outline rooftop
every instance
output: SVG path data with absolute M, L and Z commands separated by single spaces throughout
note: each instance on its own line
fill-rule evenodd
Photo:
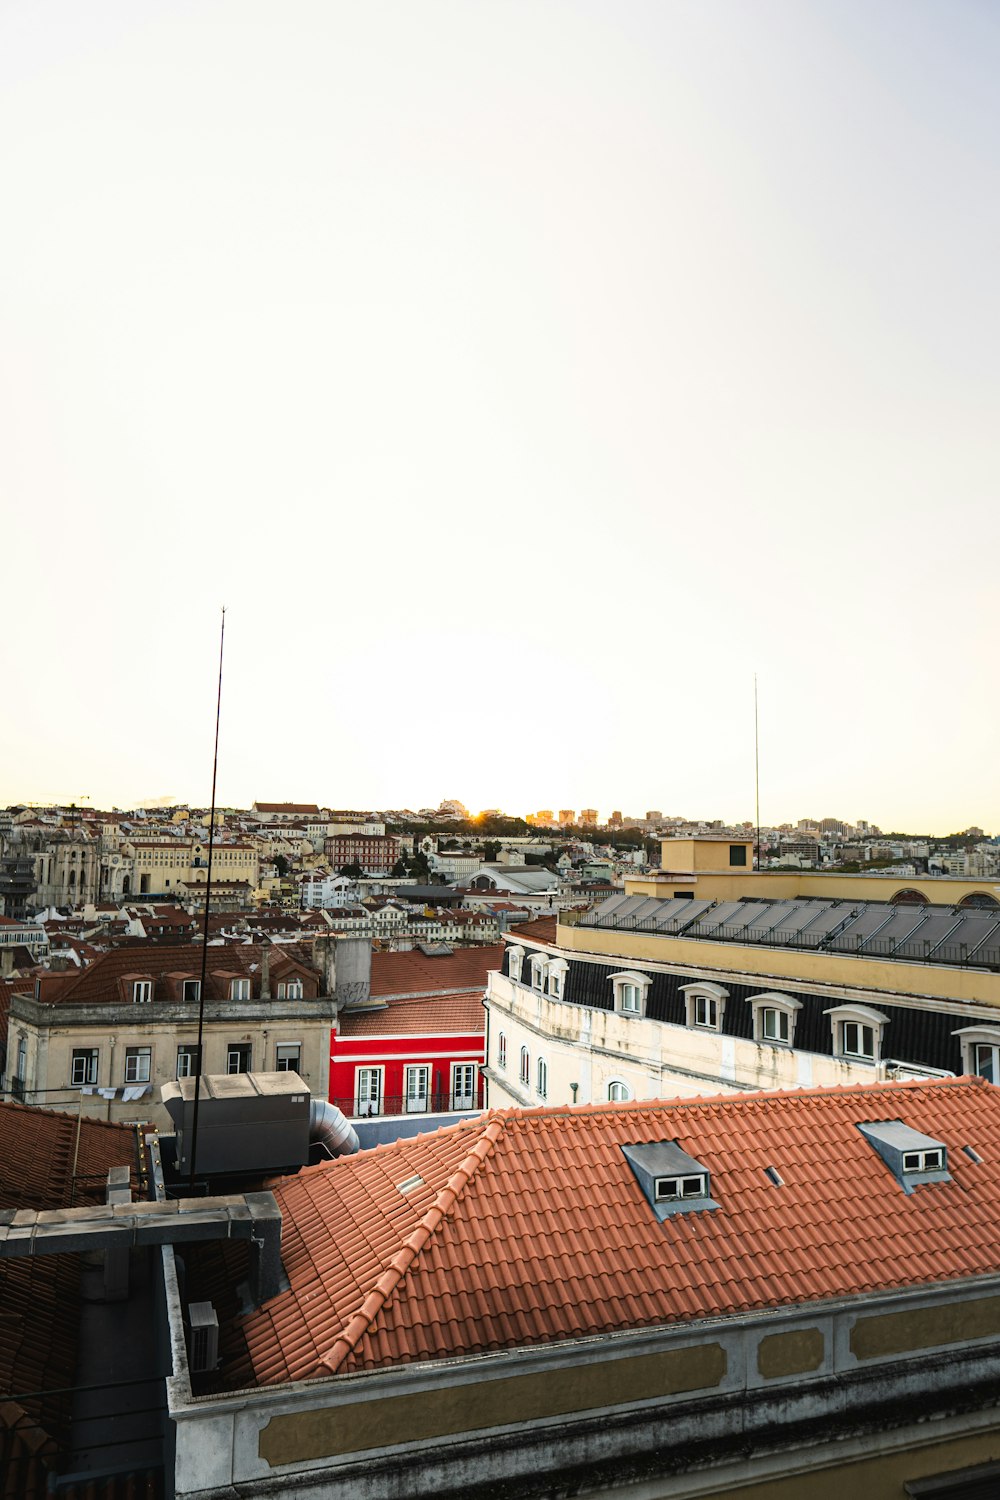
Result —
M 380 1008 L 343 1012 L 338 1023 L 338 1033 L 341 1038 L 430 1034 L 483 1035 L 485 1028 L 485 1012 L 479 987 L 473 991 L 467 990 L 451 993 L 397 996 Z
M 996 1273 L 1000 1265 L 1000 1092 L 980 1079 L 968 1079 L 554 1109 L 493 1111 L 470 1121 L 337 1160 L 272 1184 L 284 1218 L 282 1257 L 290 1288 L 247 1317 L 238 1317 L 226 1276 L 199 1294 L 216 1296 L 224 1319 L 225 1385 L 272 1383 L 642 1328 Z M 622 1149 L 657 1142 L 673 1142 L 710 1172 L 714 1208 L 657 1219 Z M 948 1178 L 905 1191 L 858 1125 L 898 1120 L 947 1147 Z
M 736 900 L 670 899 L 621 894 L 611 897 L 582 917 L 578 926 L 770 947 L 793 948 L 855 956 L 960 966 L 1000 972 L 1000 904 L 990 907 L 878 901 L 805 898 L 774 901 L 752 898 Z
M 453 994 L 460 990 L 475 990 L 481 994 L 485 989 L 489 971 L 501 969 L 503 950 L 501 943 L 460 949 L 437 956 L 430 956 L 417 950 L 393 953 L 373 953 L 371 967 L 371 996 L 376 997 L 410 994 Z

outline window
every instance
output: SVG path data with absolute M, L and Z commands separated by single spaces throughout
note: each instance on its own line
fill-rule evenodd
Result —
M 875 1038 L 874 1029 L 861 1023 L 846 1021 L 842 1023 L 842 1052 L 847 1056 L 869 1059 L 875 1059 Z
M 275 1053 L 275 1071 L 283 1071 L 300 1072 L 301 1048 L 299 1044 L 276 1044 Z
M 962 1059 L 962 1072 L 970 1074 L 975 1074 L 994 1084 L 1000 1083 L 1000 1027 L 982 1026 L 964 1028 L 954 1033 L 960 1039 Z
M 904 1152 L 902 1161 L 903 1171 L 907 1173 L 915 1173 L 937 1171 L 942 1170 L 944 1165 L 943 1153 L 939 1148 L 929 1150 Z
M 505 1033 L 500 1032 L 498 1037 L 497 1056 L 497 1064 L 499 1068 L 506 1069 L 507 1063 L 507 1041 Z
M 540 1098 L 547 1098 L 547 1062 L 542 1058 L 537 1059 L 536 1078 L 536 1092 Z
M 277 998 L 282 999 L 301 999 L 303 995 L 303 986 L 301 980 L 293 980 L 279 983 L 277 987 Z
M 133 1003 L 147 1003 L 151 1002 L 152 996 L 152 982 L 148 980 L 133 981 L 132 994 Z
M 176 1075 L 177 1079 L 194 1076 L 197 1070 L 197 1061 L 198 1049 L 196 1045 L 181 1045 L 177 1047 Z
M 697 995 L 694 1001 L 694 1025 L 710 1028 L 714 1030 L 718 1030 L 718 1002 L 716 998 L 702 995 Z
M 547 960 L 540 955 L 533 955 L 530 960 L 531 980 L 531 987 L 540 992 L 544 992 L 547 966 Z
M 766 1039 L 779 1041 L 787 1043 L 789 1039 L 789 1017 L 787 1011 L 770 1008 L 763 1008 L 762 1013 L 762 1034 Z
M 520 1071 L 519 1075 L 521 1084 L 528 1085 L 530 1081 L 530 1057 L 528 1049 L 523 1046 L 520 1051 Z
M 753 1014 L 753 1033 L 756 1041 L 782 1046 L 792 1046 L 794 1037 L 797 1013 L 802 1008 L 801 1003 L 793 997 L 774 992 L 767 992 L 750 998 Z
M 407 1113 L 427 1112 L 429 1103 L 429 1067 L 425 1065 L 412 1065 L 405 1068 L 405 1109 Z
M 610 976 L 614 993 L 614 1008 L 618 1014 L 633 1017 L 643 1016 L 647 994 L 651 981 L 649 977 L 641 973 L 629 971 L 623 971 Z
M 71 1084 L 75 1086 L 92 1085 L 98 1083 L 99 1065 L 99 1049 L 74 1049 L 72 1053 L 71 1068 Z
M 699 1175 L 678 1177 L 660 1177 L 655 1180 L 655 1198 L 658 1203 L 706 1196 L 705 1179 Z
M 248 1000 L 250 997 L 250 979 L 242 978 L 232 980 L 230 986 L 230 998 L 234 1000 Z
M 125 1060 L 125 1084 L 149 1083 L 151 1074 L 151 1047 L 130 1047 L 126 1049 Z
M 625 1083 L 620 1081 L 612 1081 L 608 1087 L 608 1098 L 610 1102 L 621 1102 L 630 1100 L 632 1097 L 631 1091 Z
M 227 1049 L 227 1073 L 232 1075 L 251 1071 L 251 1057 L 252 1049 L 250 1043 L 229 1043 Z
M 686 1024 L 690 1027 L 718 1032 L 722 1030 L 728 991 L 719 985 L 708 981 L 702 981 L 680 987 L 685 995 L 686 1014 Z
M 554 958 L 548 963 L 547 982 L 548 993 L 553 999 L 561 1000 L 563 996 L 565 977 L 568 970 L 568 965 L 564 959 Z
M 382 1109 L 382 1086 L 383 1070 L 377 1067 L 373 1068 L 362 1067 L 356 1070 L 356 1114 L 361 1117 L 371 1116 L 380 1114 Z
M 832 1020 L 835 1055 L 847 1060 L 869 1062 L 878 1062 L 883 1031 L 889 1020 L 882 1012 L 863 1005 L 837 1006 L 826 1012 Z
M 729 850 L 729 863 L 731 867 L 746 867 L 747 863 L 747 849 L 745 845 L 741 844 L 731 844 Z
M 476 1104 L 476 1065 L 469 1063 L 452 1064 L 452 1108 L 456 1110 L 472 1110 Z
M 182 999 L 184 1003 L 198 1004 L 200 999 L 201 987 L 200 980 L 196 979 L 184 979 L 182 982 Z

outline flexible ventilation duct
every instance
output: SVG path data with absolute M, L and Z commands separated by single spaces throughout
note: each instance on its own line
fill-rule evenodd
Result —
M 357 1134 L 340 1109 L 321 1099 L 313 1098 L 310 1103 L 310 1139 L 322 1142 L 333 1156 L 353 1154 L 359 1151 L 360 1143 Z

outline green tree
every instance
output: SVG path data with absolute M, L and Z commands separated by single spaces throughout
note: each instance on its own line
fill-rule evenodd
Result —
M 274 862 L 277 875 L 282 879 L 289 873 L 290 865 L 287 857 L 279 853 L 275 858 Z
M 341 867 L 339 873 L 350 879 L 355 880 L 363 878 L 365 873 L 362 867 L 357 863 L 353 863 Z

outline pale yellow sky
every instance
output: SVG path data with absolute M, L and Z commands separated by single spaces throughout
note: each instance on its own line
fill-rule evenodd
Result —
M 209 795 L 218 605 L 229 607 L 220 799 L 301 798 L 348 806 L 419 806 L 452 794 L 477 807 L 592 806 L 739 818 L 753 816 L 752 672 L 760 673 L 762 817 L 865 816 L 888 828 L 999 827 L 993 578 L 997 533 L 998 12 L 976 3 L 669 0 L 310 3 L 12 3 L 0 9 L 0 192 L 0 365 L 5 709 L 0 739 L 0 801 L 88 795 L 97 803 Z

